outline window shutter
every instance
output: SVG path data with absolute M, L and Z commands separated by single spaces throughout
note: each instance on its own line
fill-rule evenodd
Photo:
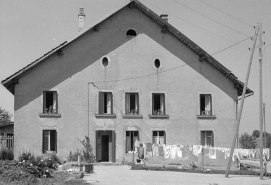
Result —
M 98 132 L 100 132 L 96 130 L 95 134 L 96 138 L 95 136 L 96 140 L 96 144 L 95 148 L 96 154 L 96 161 L 97 163 L 99 158 L 98 153 Z
M 43 91 L 43 113 L 47 112 L 45 111 L 46 109 L 46 93 L 47 92 Z
M 213 148 L 214 146 L 214 133 L 211 131 L 212 144 Z
M 154 94 L 152 94 L 152 113 L 154 116 Z
M 116 162 L 116 135 L 115 131 L 112 131 L 112 162 Z
M 55 151 L 57 154 L 57 131 L 55 131 Z
M 128 131 L 126 131 L 126 151 L 127 153 L 130 149 L 131 151 L 131 141 L 130 132 Z
M 98 104 L 99 102 L 98 108 L 99 106 L 99 114 L 103 114 L 104 112 L 104 96 L 103 98 L 104 93 L 103 92 L 99 92 L 99 100 Z
M 126 93 L 126 98 L 125 96 L 126 99 L 125 103 L 126 109 L 125 107 L 126 113 L 127 114 L 131 113 L 130 112 L 130 94 L 128 93 Z
M 139 94 L 137 94 L 139 93 L 135 94 L 135 108 L 138 115 L 139 113 Z

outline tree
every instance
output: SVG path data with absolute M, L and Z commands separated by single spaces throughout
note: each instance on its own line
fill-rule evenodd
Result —
M 241 135 L 239 139 L 239 142 L 241 146 L 241 148 L 246 149 L 254 149 L 256 145 L 256 141 L 255 140 L 252 136 L 247 133 L 245 133 Z
M 260 136 L 260 131 L 258 130 L 254 130 L 252 134 L 252 137 L 257 138 Z
M 7 110 L 3 109 L 0 107 L 0 125 L 6 124 L 11 122 L 11 118 L 12 116 Z

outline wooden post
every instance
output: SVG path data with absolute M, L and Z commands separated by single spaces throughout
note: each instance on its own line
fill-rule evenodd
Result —
M 260 179 L 263 180 L 263 111 L 262 90 L 262 25 L 263 24 L 259 23 L 259 58 L 259 116 L 260 134 Z
M 238 134 L 239 130 L 239 128 L 242 112 L 245 96 L 248 82 L 251 66 L 254 52 L 257 39 L 259 30 L 259 27 L 257 26 L 256 32 L 253 38 L 254 38 L 253 41 L 254 39 L 253 47 L 251 51 L 250 59 L 247 71 L 245 83 L 243 89 L 241 102 L 238 114 L 237 122 L 236 127 L 235 133 L 234 135 L 232 144 L 230 152 L 230 156 L 228 160 L 228 163 L 225 175 L 225 176 L 227 179 L 229 174 L 232 158 L 234 149 L 236 142 L 236 138 Z

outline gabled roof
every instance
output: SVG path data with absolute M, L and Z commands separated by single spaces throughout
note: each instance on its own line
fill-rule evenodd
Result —
M 221 64 L 215 59 L 196 44 L 180 32 L 166 21 L 165 21 L 159 16 L 137 0 L 133 0 L 126 5 L 110 14 L 93 26 L 80 33 L 74 38 L 61 44 L 25 67 L 2 81 L 2 85 L 3 85 L 14 95 L 15 86 L 18 82 L 19 77 L 20 78 L 36 67 L 50 57 L 56 54 L 61 54 L 62 50 L 61 49 L 65 47 L 81 37 L 87 33 L 93 31 L 97 29 L 101 23 L 105 21 L 126 7 L 139 9 L 141 12 L 151 19 L 163 29 L 163 31 L 173 35 L 181 42 L 183 43 L 192 50 L 199 55 L 201 62 L 205 61 L 224 75 L 228 79 L 233 82 L 234 86 L 237 90 L 238 96 L 242 95 L 242 91 L 244 86 L 244 83 L 238 80 L 238 78 L 229 70 Z M 246 90 L 246 94 L 254 93 L 248 87 Z

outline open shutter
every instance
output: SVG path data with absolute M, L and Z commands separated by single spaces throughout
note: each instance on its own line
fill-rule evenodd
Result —
M 130 94 L 128 93 L 126 93 L 125 100 L 125 105 L 126 109 L 125 107 L 126 114 L 129 114 L 130 112 Z
M 112 98 L 112 93 L 107 93 L 107 101 L 106 99 L 107 105 L 106 103 L 107 109 L 107 114 L 112 114 L 113 113 L 112 109 L 112 105 L 113 99 L 112 101 L 113 96 Z
M 214 133 L 211 131 L 212 144 L 213 148 L 214 146 Z
M 47 92 L 43 91 L 43 113 L 46 113 L 46 93 Z
M 99 159 L 98 152 L 98 131 L 95 132 L 96 144 L 96 148 L 95 146 L 96 154 L 96 162 L 98 162 L 98 157 Z
M 131 149 L 131 141 L 130 132 L 127 132 L 126 130 L 126 152 L 130 151 Z
M 112 162 L 116 162 L 116 135 L 115 131 L 112 131 Z
M 135 105 L 136 113 L 139 114 L 139 94 L 137 94 L 139 93 L 135 94 Z
M 152 94 L 152 113 L 154 116 L 154 94 Z
M 98 104 L 99 110 L 99 114 L 103 114 L 104 112 L 104 95 L 103 97 L 104 93 L 103 92 L 99 92 L 99 100 Z

